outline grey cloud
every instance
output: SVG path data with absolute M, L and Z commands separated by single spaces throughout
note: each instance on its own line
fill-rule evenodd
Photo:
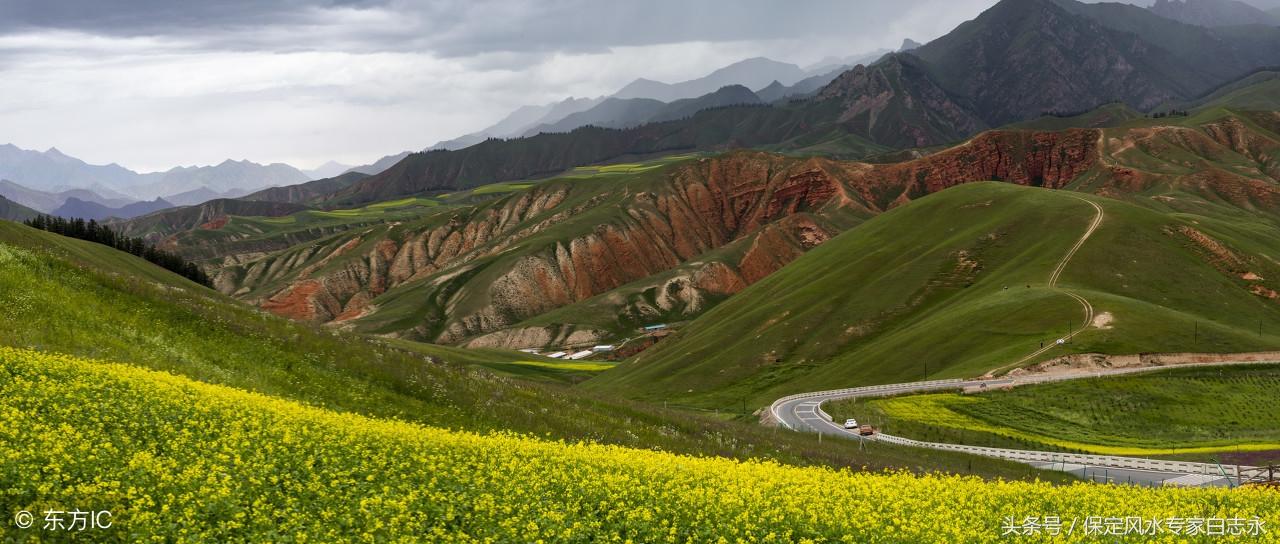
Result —
M 800 3 L 765 0 L 654 0 L 649 2 L 574 0 L 523 1 L 517 0 L 439 1 L 383 0 L 236 0 L 209 2 L 158 0 L 0 0 L 0 33 L 54 29 L 120 37 L 141 36 L 173 38 L 197 43 L 204 48 L 231 50 L 293 50 L 316 49 L 419 51 L 450 57 L 499 52 L 596 52 L 619 46 L 636 46 L 693 41 L 752 41 L 811 38 L 825 40 L 871 32 L 883 21 L 924 5 L 943 10 L 951 3 L 944 0 L 818 0 Z M 385 16 L 363 25 L 350 19 L 362 13 Z

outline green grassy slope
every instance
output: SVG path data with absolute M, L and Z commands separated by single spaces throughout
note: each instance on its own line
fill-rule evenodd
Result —
M 1049 115 L 1011 125 L 1007 128 L 1041 130 L 1065 130 L 1071 128 L 1102 128 L 1122 125 L 1133 120 L 1142 118 L 1143 114 L 1124 104 L 1110 104 L 1082 114 L 1062 117 Z
M 1280 72 L 1261 72 L 1234 84 L 1220 89 L 1201 99 L 1186 104 L 1182 108 L 1206 109 L 1218 107 L 1228 107 L 1243 110 L 1262 110 L 1273 111 L 1280 110 Z
M 531 360 L 527 355 L 493 350 L 469 351 L 418 344 L 398 350 L 379 340 L 304 326 L 251 309 L 124 253 L 5 222 L 0 223 L 0 345 L 88 357 L 169 372 L 206 382 L 239 388 L 335 410 L 479 432 L 506 430 L 573 440 L 587 440 L 688 453 L 740 457 L 768 457 L 795 463 L 969 471 L 969 457 L 891 448 L 861 453 L 853 443 L 818 444 L 809 437 L 767 429 L 754 424 L 727 422 L 495 375 L 475 367 Z M 1023 467 L 974 459 L 973 471 L 983 475 L 1018 477 L 1032 475 Z
M 1099 203 L 1106 210 L 1106 220 L 1066 268 L 1059 285 L 1090 299 L 1097 312 L 1109 314 L 1113 322 L 1087 330 L 1064 348 L 1049 351 L 1043 358 L 1075 352 L 1244 351 L 1280 346 L 1280 304 L 1250 293 L 1247 282 L 1216 269 L 1203 249 L 1176 229 L 1191 225 L 1236 249 L 1262 277 L 1280 274 L 1280 266 L 1262 249 L 1280 247 L 1280 228 L 1265 220 L 1239 215 L 1233 220 L 1160 214 L 1135 205 L 1087 195 L 991 183 L 961 185 L 897 208 L 837 237 L 713 309 L 655 348 L 584 384 L 591 389 L 702 406 L 731 405 L 744 399 L 761 404 L 788 393 L 862 385 L 977 375 L 1020 358 L 1082 326 L 1083 310 L 1078 302 L 1046 285 L 1049 275 L 1094 217 L 1093 209 L 1080 197 Z M 1259 319 L 1272 325 L 1258 336 Z
M 1139 455 L 1197 454 L 1204 460 L 1215 451 L 1280 450 L 1280 431 L 1274 424 L 1280 417 L 1280 366 L 1249 366 L 1179 369 L 1129 376 L 1068 381 L 972 395 L 944 394 L 908 396 L 888 399 L 833 403 L 825 409 L 835 417 L 857 417 L 886 425 L 885 431 L 908 437 L 1000 447 L 1046 447 L 1106 454 Z

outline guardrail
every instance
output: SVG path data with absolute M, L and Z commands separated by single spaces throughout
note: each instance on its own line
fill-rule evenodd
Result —
M 1099 467 L 1131 469 L 1192 474 L 1221 475 L 1221 470 L 1229 471 L 1226 476 L 1239 481 L 1242 471 L 1256 470 L 1256 467 L 1236 465 L 1222 465 L 1220 470 L 1217 464 L 1099 455 L 1059 453 L 974 446 L 955 444 L 926 442 L 879 433 L 875 439 L 899 445 L 961 452 L 1023 462 L 1040 462 L 1074 464 Z
M 790 429 L 790 425 L 778 414 L 780 406 L 798 400 L 819 399 L 814 411 L 829 422 L 833 418 L 821 407 L 825 402 L 850 398 L 881 396 L 956 388 L 1016 386 L 1141 373 L 1187 367 L 1210 367 L 1276 363 L 1270 360 L 1230 362 L 1188 363 L 1146 367 L 1121 368 L 1102 371 L 980 379 L 949 379 L 868 386 L 795 394 L 778 399 L 771 404 L 769 412 L 774 421 Z M 879 433 L 877 440 L 903 445 L 967 453 L 1023 462 L 1041 462 L 1073 464 L 1101 467 L 1212 475 L 1221 475 L 1223 470 L 1229 471 L 1226 476 L 1240 482 L 1242 471 L 1257 470 L 1257 467 L 1238 465 L 1221 465 L 1202 463 L 1157 460 L 1141 458 L 994 448 L 957 444 L 924 442 Z
M 770 407 L 770 413 L 776 422 L 787 426 L 786 422 L 778 415 L 778 409 L 780 405 L 797 400 L 813 398 L 822 398 L 826 401 L 853 397 L 874 396 L 953 387 L 961 387 L 965 381 L 958 379 L 946 379 L 921 382 L 876 385 L 825 391 L 811 392 L 792 395 L 781 398 L 773 402 Z M 822 411 L 820 403 L 816 410 L 829 420 L 829 415 Z

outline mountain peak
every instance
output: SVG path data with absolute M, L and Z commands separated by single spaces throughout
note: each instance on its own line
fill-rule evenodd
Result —
M 901 46 L 898 50 L 898 52 L 906 52 L 919 48 L 924 45 L 909 38 L 908 38 L 903 41 Z

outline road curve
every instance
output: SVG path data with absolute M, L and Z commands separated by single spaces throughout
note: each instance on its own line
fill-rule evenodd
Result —
M 1238 483 L 1240 471 L 1254 467 L 1212 465 L 1201 463 L 1175 462 L 1126 457 L 1070 454 L 1055 452 L 978 447 L 959 444 L 929 443 L 879 433 L 872 439 L 902 445 L 968 453 L 1024 462 L 1045 468 L 1055 468 L 1072 472 L 1078 470 L 1081 477 L 1093 478 L 1101 467 L 1106 481 L 1116 481 L 1110 470 L 1118 470 L 1132 482 L 1144 482 L 1152 485 L 1170 483 L 1177 485 L 1229 485 L 1232 471 Z M 836 400 L 886 396 L 944 390 L 1006 387 L 1071 379 L 1109 376 L 1191 365 L 1173 365 L 1155 368 L 1117 369 L 1080 374 L 1010 378 L 994 378 L 995 373 L 1021 365 L 1053 349 L 1057 343 L 1051 343 L 1012 363 L 993 370 L 982 378 L 970 380 L 941 380 L 871 386 L 793 395 L 777 400 L 771 405 L 769 416 L 774 422 L 793 430 L 862 439 L 855 431 L 846 430 L 823 411 L 822 404 Z M 1103 222 L 1106 212 L 1096 203 L 1078 196 L 1071 195 L 1093 207 L 1095 214 L 1087 229 L 1057 264 L 1049 276 L 1048 287 L 1059 290 L 1079 303 L 1083 309 L 1084 320 L 1080 327 L 1064 336 L 1062 340 L 1069 340 L 1092 325 L 1095 309 L 1085 297 L 1057 287 L 1058 281 L 1069 262 Z
M 1078 196 L 1072 195 L 1072 197 L 1087 203 L 1093 207 L 1095 211 L 1094 217 L 1084 233 L 1063 257 L 1051 273 L 1048 282 L 1049 288 L 1058 290 L 1077 301 L 1083 309 L 1084 319 L 1081 326 L 1062 337 L 1062 341 L 1068 341 L 1088 328 L 1094 320 L 1094 309 L 1091 303 L 1083 297 L 1070 291 L 1058 288 L 1057 285 L 1062 273 L 1068 264 L 1078 251 L 1093 234 L 1101 224 L 1105 216 L 1104 210 L 1096 203 Z M 1006 370 L 1018 367 L 1047 352 L 1057 347 L 1056 342 L 1052 342 L 1007 365 L 999 367 L 988 372 L 986 376 L 992 376 Z
M 1239 480 L 1239 474 L 1256 467 L 1157 460 L 1131 457 L 1075 454 L 1047 451 L 1021 450 L 926 442 L 879 433 L 869 439 L 895 444 L 966 453 L 1028 463 L 1040 468 L 1066 470 L 1090 479 L 1101 477 L 1109 481 L 1143 483 L 1153 485 L 1228 485 Z M 829 401 L 976 388 L 991 389 L 1070 380 L 1133 374 L 1185 367 L 1205 367 L 1253 364 L 1275 364 L 1267 361 L 1241 361 L 1221 363 L 1202 363 L 1105 370 L 1081 373 L 964 380 L 956 379 L 870 386 L 794 395 L 777 400 L 770 406 L 769 415 L 774 422 L 792 430 L 862 440 L 855 430 L 846 430 L 831 419 L 821 406 Z

